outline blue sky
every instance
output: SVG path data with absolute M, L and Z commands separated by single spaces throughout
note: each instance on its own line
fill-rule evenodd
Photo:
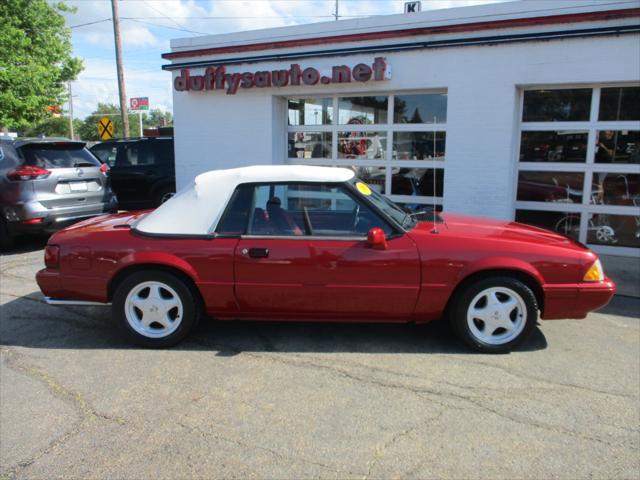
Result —
M 119 0 L 119 7 L 127 97 L 148 96 L 152 107 L 172 111 L 172 93 L 169 73 L 161 70 L 161 54 L 169 51 L 169 39 L 210 34 L 224 33 L 332 20 L 336 0 Z M 84 60 L 85 69 L 73 84 L 74 113 L 76 117 L 83 118 L 92 112 L 98 102 L 117 104 L 118 100 L 110 0 L 66 0 L 66 3 L 77 9 L 76 13 L 65 15 L 68 26 L 72 27 L 74 55 Z M 405 0 L 339 0 L 339 12 L 341 18 L 402 13 Z M 422 10 L 467 6 L 493 2 L 497 0 L 422 0 Z

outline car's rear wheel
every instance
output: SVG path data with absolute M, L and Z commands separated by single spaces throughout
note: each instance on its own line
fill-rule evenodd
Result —
M 510 351 L 532 332 L 537 322 L 538 308 L 535 295 L 527 285 L 518 279 L 509 277 L 488 277 L 472 283 L 457 294 L 453 301 L 450 320 L 457 335 L 466 343 L 478 351 L 490 353 L 501 353 Z
M 112 309 L 114 321 L 129 339 L 141 346 L 159 348 L 174 346 L 186 337 L 196 325 L 200 314 L 200 307 L 198 299 L 190 286 L 173 274 L 161 271 L 141 271 L 133 274 L 123 280 L 117 288 L 114 295 Z
M 175 195 L 175 189 L 169 187 L 165 187 L 155 194 L 154 201 L 156 207 L 161 205 L 170 199 Z
M 12 247 L 14 242 L 14 238 L 10 234 L 7 226 L 4 220 L 0 219 L 0 251 L 8 250 Z

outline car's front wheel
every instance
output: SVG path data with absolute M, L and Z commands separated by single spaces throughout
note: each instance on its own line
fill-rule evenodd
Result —
M 508 277 L 492 277 L 479 280 L 469 285 L 457 294 L 453 301 L 450 320 L 457 335 L 466 343 L 478 351 L 490 353 L 501 353 L 510 351 L 533 331 L 537 322 L 538 308 L 535 296 L 529 287 L 519 279 Z
M 134 273 L 122 281 L 115 291 L 112 307 L 113 319 L 122 332 L 132 341 L 144 347 L 159 348 L 174 346 L 187 336 L 197 323 L 200 312 L 199 300 L 190 286 L 173 274 L 161 271 L 142 271 Z

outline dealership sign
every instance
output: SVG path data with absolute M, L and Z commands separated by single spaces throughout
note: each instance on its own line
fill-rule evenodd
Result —
M 390 79 L 390 69 L 384 57 L 376 57 L 372 64 L 359 63 L 351 68 L 346 65 L 332 66 L 329 72 L 323 72 L 313 67 L 302 68 L 299 64 L 291 64 L 289 69 L 267 70 L 237 73 L 227 73 L 225 66 L 210 66 L 206 68 L 204 75 L 192 75 L 189 69 L 182 69 L 180 75 L 174 79 L 174 88 L 178 91 L 200 91 L 223 90 L 228 94 L 236 94 L 239 89 L 297 86 L 304 85 L 311 86 L 319 84 L 341 84 L 355 82 L 382 81 Z

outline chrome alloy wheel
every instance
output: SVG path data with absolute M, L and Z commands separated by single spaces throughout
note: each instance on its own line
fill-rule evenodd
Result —
M 472 335 L 478 340 L 489 345 L 500 345 L 508 343 L 517 337 L 523 330 L 526 324 L 527 316 L 526 304 L 520 295 L 510 288 L 502 287 L 490 287 L 478 293 L 470 303 L 467 312 L 467 324 Z
M 148 281 L 139 284 L 132 288 L 126 298 L 124 307 L 126 319 L 131 328 L 141 335 L 150 338 L 164 338 L 176 331 L 182 320 L 184 312 L 182 301 L 176 291 L 164 283 L 156 281 Z

